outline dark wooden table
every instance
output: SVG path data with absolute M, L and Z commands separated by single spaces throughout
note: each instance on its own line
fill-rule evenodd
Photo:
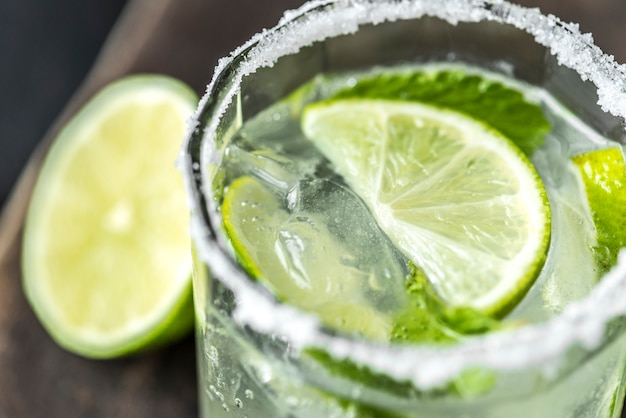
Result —
M 302 1 L 296 0 L 133 0 L 126 7 L 89 74 L 48 132 L 26 166 L 0 217 L 0 418 L 99 417 L 193 417 L 197 415 L 197 405 L 194 342 L 192 336 L 168 348 L 140 356 L 110 361 L 87 360 L 68 353 L 55 345 L 36 320 L 22 293 L 19 261 L 23 218 L 39 166 L 51 140 L 64 122 L 101 86 L 125 73 L 154 72 L 172 75 L 187 82 L 201 94 L 209 80 L 217 60 L 258 31 L 275 23 L 284 9 L 297 7 Z M 626 62 L 626 26 L 622 23 L 626 13 L 626 3 L 622 0 L 517 0 L 522 4 L 541 8 L 566 20 L 581 22 L 581 31 L 594 33 L 596 43 L 620 62 Z

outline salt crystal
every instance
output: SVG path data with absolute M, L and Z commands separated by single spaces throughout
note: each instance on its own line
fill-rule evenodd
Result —
M 276 302 L 243 275 L 227 252 L 228 244 L 218 235 L 215 242 L 210 240 L 199 219 L 202 211 L 192 203 L 193 215 L 191 232 L 201 257 L 237 296 L 235 319 L 262 332 L 284 335 L 295 350 L 309 345 L 322 347 L 337 358 L 349 358 L 359 363 L 368 364 L 372 369 L 402 379 L 409 379 L 424 389 L 444 383 L 469 366 L 514 370 L 534 366 L 544 366 L 544 373 L 554 373 L 555 362 L 573 344 L 578 342 L 591 349 L 600 342 L 606 323 L 615 316 L 626 313 L 626 255 L 620 254 L 618 265 L 604 277 L 587 299 L 568 306 L 563 313 L 542 324 L 530 325 L 514 331 L 496 333 L 469 340 L 454 347 L 440 348 L 416 347 L 385 347 L 328 335 L 322 331 L 318 320 L 313 316 Z M 583 80 L 591 80 L 597 87 L 599 104 L 605 112 L 626 119 L 626 67 L 615 62 L 613 57 L 605 55 L 594 44 L 591 34 L 581 34 L 578 25 L 565 23 L 551 15 L 542 15 L 538 9 L 529 9 L 500 0 L 485 1 L 475 0 L 419 0 L 409 1 L 387 0 L 313 0 L 294 10 L 286 11 L 277 27 L 262 32 L 218 62 L 214 76 L 196 112 L 197 118 L 207 103 L 220 75 L 238 55 L 249 50 L 247 58 L 236 71 L 232 85 L 223 93 L 226 99 L 220 104 L 205 130 L 207 144 L 213 139 L 220 117 L 238 92 L 238 86 L 242 79 L 262 67 L 271 67 L 282 56 L 294 53 L 316 41 L 357 31 L 360 25 L 431 16 L 446 20 L 451 24 L 487 20 L 511 25 L 530 33 L 538 43 L 550 49 L 559 63 L 578 72 Z M 203 168 L 215 163 L 215 150 L 203 152 Z M 209 200 L 208 211 L 211 219 L 219 226 L 219 213 Z M 190 162 L 183 160 L 183 171 L 191 172 Z M 210 195 L 212 185 L 205 185 L 204 194 Z M 194 186 L 188 183 L 187 187 L 190 191 Z M 190 123 L 190 131 L 196 127 Z

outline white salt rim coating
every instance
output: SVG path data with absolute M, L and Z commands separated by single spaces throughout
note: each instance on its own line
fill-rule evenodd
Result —
M 578 342 L 588 349 L 595 349 L 601 341 L 607 321 L 626 311 L 626 253 L 622 250 L 617 266 L 605 276 L 585 300 L 572 303 L 560 314 L 546 322 L 472 338 L 450 347 L 382 346 L 371 342 L 334 336 L 322 330 L 319 322 L 314 316 L 277 302 L 243 273 L 227 250 L 228 246 L 221 234 L 217 234 L 216 241 L 211 240 L 198 202 L 190 202 L 192 212 L 191 233 L 200 255 L 220 280 L 236 294 L 238 303 L 235 312 L 235 321 L 251 326 L 259 332 L 283 335 L 295 351 L 304 347 L 321 347 L 336 358 L 348 358 L 399 379 L 412 381 L 417 387 L 427 389 L 447 382 L 468 366 L 515 370 L 533 365 L 541 366 L 547 374 L 552 371 L 567 348 Z M 430 16 L 443 19 L 453 24 L 460 22 L 496 21 L 519 28 L 534 36 L 536 42 L 549 48 L 561 64 L 577 71 L 584 80 L 589 80 L 597 86 L 598 103 L 603 110 L 625 120 L 626 114 L 626 67 L 618 64 L 594 45 L 591 35 L 580 33 L 577 24 L 564 23 L 553 15 L 542 15 L 538 9 L 530 9 L 503 1 L 455 0 L 416 0 L 412 1 L 384 0 L 312 0 L 296 10 L 288 11 L 275 28 L 263 31 L 218 63 L 214 76 L 196 112 L 196 121 L 205 105 L 220 73 L 242 52 L 249 49 L 248 57 L 237 69 L 230 89 L 206 128 L 201 158 L 202 170 L 219 159 L 208 145 L 213 143 L 219 120 L 237 92 L 241 79 L 262 67 L 271 67 L 277 59 L 323 39 L 356 32 L 360 25 Z M 182 167 L 190 196 L 194 196 L 191 161 L 181 157 Z M 221 225 L 221 219 L 213 201 L 210 197 L 207 208 L 213 225 Z M 211 187 L 206 170 L 202 175 L 204 196 L 212 196 Z M 197 123 L 192 121 L 184 150 Z M 332 10 L 322 7 L 334 3 Z

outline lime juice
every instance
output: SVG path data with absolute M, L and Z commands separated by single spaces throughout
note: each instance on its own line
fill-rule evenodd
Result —
M 572 28 L 553 18 L 503 2 L 444 1 L 437 7 L 425 1 L 313 1 L 287 15 L 276 28 L 260 34 L 221 63 L 196 115 L 182 161 L 191 199 L 201 414 L 213 417 L 617 417 L 621 410 L 626 357 L 623 353 L 625 304 L 618 295 L 626 286 L 620 251 L 625 245 L 626 166 L 623 154 L 624 131 L 618 96 L 608 87 L 623 73 Z M 574 55 L 563 50 L 565 44 L 579 45 Z M 598 68 L 583 67 L 582 62 L 598 64 Z M 578 59 L 588 52 L 593 59 Z

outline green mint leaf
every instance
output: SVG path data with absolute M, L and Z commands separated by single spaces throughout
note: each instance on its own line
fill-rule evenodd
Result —
M 457 342 L 465 335 L 482 334 L 502 328 L 501 322 L 481 312 L 469 307 L 449 307 L 442 302 L 429 285 L 426 276 L 417 266 L 410 265 L 411 274 L 406 283 L 406 291 L 409 301 L 404 309 L 394 316 L 393 326 L 390 341 L 398 343 L 417 343 L 421 342 L 446 344 Z
M 359 80 L 355 86 L 341 90 L 334 95 L 334 99 L 354 97 L 412 101 L 417 101 L 435 106 L 451 109 L 465 114 L 491 126 L 513 141 L 528 155 L 542 145 L 545 134 L 549 132 L 551 128 L 539 105 L 528 102 L 521 92 L 494 80 L 488 79 L 478 75 L 456 70 L 421 71 L 408 73 L 383 73 Z

